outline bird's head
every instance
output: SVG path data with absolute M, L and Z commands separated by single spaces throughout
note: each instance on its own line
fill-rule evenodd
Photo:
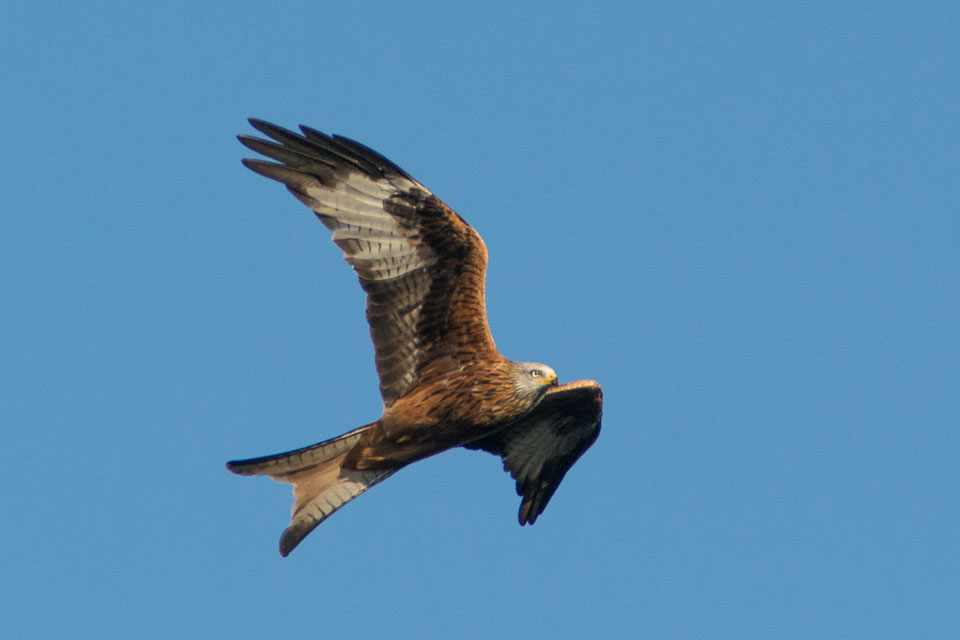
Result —
M 549 388 L 558 384 L 557 374 L 552 368 L 544 364 L 529 362 L 513 362 L 514 374 L 514 385 L 517 395 L 529 401 L 531 405 L 536 404 Z

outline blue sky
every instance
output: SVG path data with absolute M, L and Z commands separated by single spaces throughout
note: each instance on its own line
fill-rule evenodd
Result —
M 0 619 L 8 637 L 143 638 L 381 637 L 946 638 L 960 633 L 960 364 L 960 171 L 958 11 L 954 3 L 849 3 L 579 4 L 333 3 L 281 1 L 258 7 L 225 3 L 24 3 L 0 11 L 3 225 L 0 237 L 0 409 L 6 450 L 0 499 Z M 482 233 L 489 249 L 488 310 L 497 345 L 510 358 L 548 362 L 564 380 L 593 377 L 605 385 L 604 429 L 598 441 L 570 473 L 535 527 L 517 527 L 514 487 L 494 456 L 457 450 L 407 468 L 324 523 L 286 560 L 275 551 L 290 505 L 288 486 L 228 474 L 224 461 L 302 447 L 375 419 L 381 410 L 360 289 L 321 224 L 283 189 L 240 166 L 247 116 L 348 135 L 384 153 L 443 198 Z

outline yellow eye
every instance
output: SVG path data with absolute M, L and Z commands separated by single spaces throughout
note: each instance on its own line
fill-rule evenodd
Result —
M 541 371 L 537 369 L 534 369 L 530 371 L 530 373 L 531 377 L 535 378 L 539 378 L 543 375 Z

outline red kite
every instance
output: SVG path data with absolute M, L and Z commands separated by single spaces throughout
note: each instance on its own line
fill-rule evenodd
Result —
M 487 252 L 479 233 L 412 177 L 378 153 L 354 141 L 301 126 L 302 135 L 253 118 L 250 123 L 273 141 L 241 135 L 238 139 L 249 148 L 277 162 L 245 158 L 244 165 L 263 176 L 281 182 L 329 228 L 367 295 L 366 305 L 384 409 L 380 419 L 335 438 L 302 449 L 266 457 L 229 462 L 226 468 L 241 475 L 264 475 L 293 485 L 292 520 L 280 539 L 280 554 L 286 557 L 316 526 L 350 501 L 410 463 L 459 446 L 500 455 L 520 494 L 519 524 L 533 524 L 572 465 L 599 436 L 603 396 L 599 383 L 587 380 L 558 385 L 555 371 L 544 364 L 510 361 L 498 353 L 487 324 L 484 293 Z

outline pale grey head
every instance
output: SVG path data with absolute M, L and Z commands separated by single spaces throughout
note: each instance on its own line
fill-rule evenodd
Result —
M 558 384 L 557 373 L 550 367 L 541 363 L 527 362 L 512 362 L 514 373 L 513 379 L 515 394 L 532 405 L 537 404 L 549 388 Z

